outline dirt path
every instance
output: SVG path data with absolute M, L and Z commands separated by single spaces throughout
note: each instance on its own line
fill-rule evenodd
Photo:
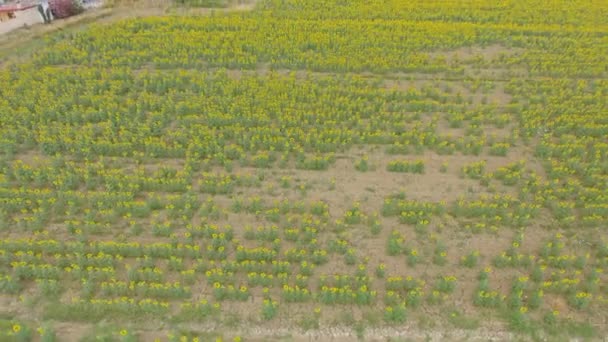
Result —
M 15 13 L 15 18 L 0 24 L 0 35 L 6 34 L 12 31 L 17 30 L 20 28 L 28 27 L 33 25 L 42 24 L 43 20 L 36 7 L 25 10 L 16 12 Z
M 277 342 L 281 341 L 300 342 L 318 341 L 349 342 L 360 340 L 373 342 L 390 341 L 452 341 L 456 342 L 485 341 L 506 341 L 513 340 L 516 336 L 511 333 L 487 328 L 474 330 L 452 329 L 448 326 L 443 329 L 421 330 L 406 324 L 404 326 L 398 327 L 373 328 L 364 330 L 361 337 L 350 327 L 327 327 L 317 330 L 303 331 L 297 328 L 289 328 L 285 327 L 271 330 L 253 327 L 247 325 L 231 330 L 219 331 L 210 326 L 198 327 L 189 326 L 187 330 L 207 332 L 217 332 L 227 337 L 240 336 L 251 342 Z M 71 323 L 56 323 L 54 327 L 59 338 L 66 342 L 76 342 L 87 336 L 95 326 L 91 324 Z M 149 341 L 157 340 L 165 341 L 170 330 L 162 330 L 150 331 L 142 330 L 137 332 L 142 340 Z

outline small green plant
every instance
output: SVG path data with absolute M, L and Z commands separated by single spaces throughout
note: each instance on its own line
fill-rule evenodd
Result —
M 408 291 L 406 298 L 406 303 L 408 307 L 413 308 L 417 308 L 421 304 L 423 297 L 423 293 L 421 289 L 417 288 Z
M 385 276 L 385 272 L 386 266 L 385 264 L 381 264 L 377 266 L 375 273 L 378 278 L 384 278 Z
M 355 273 L 355 276 L 362 278 L 367 277 L 367 268 L 366 264 L 362 263 L 360 263 L 357 267 L 357 269 Z
M 418 251 L 415 249 L 411 249 L 408 254 L 407 257 L 407 262 L 408 266 L 413 267 L 417 265 L 420 259 Z
M 346 224 L 351 225 L 358 224 L 362 222 L 362 220 L 366 218 L 366 215 L 361 211 L 360 207 L 360 203 L 356 202 L 351 208 L 352 209 L 347 210 L 345 214 L 343 219 Z
M 506 156 L 510 145 L 509 143 L 495 143 L 490 147 L 489 152 L 489 154 L 495 156 Z
M 440 277 L 436 285 L 436 290 L 445 293 L 451 293 L 454 291 L 456 283 L 456 277 L 454 276 L 442 276 L 444 277 Z
M 357 257 L 354 249 L 353 248 L 349 248 L 346 253 L 345 256 L 345 263 L 348 265 L 354 265 L 357 261 Z
M 305 314 L 298 323 L 298 324 L 304 331 L 315 330 L 319 328 L 320 320 L 321 313 L 320 308 L 315 308 L 313 312 L 308 314 Z
M 329 183 L 328 190 L 332 191 L 336 189 L 336 179 L 332 177 L 329 181 Z
M 532 293 L 529 297 L 528 301 L 528 305 L 530 309 L 537 309 L 542 306 L 543 302 L 544 292 L 541 288 L 537 290 L 532 292 Z
M 138 342 L 138 338 L 136 333 L 131 331 L 127 329 L 121 329 L 118 333 L 119 338 L 120 342 Z
M 357 321 L 354 327 L 355 332 L 358 340 L 364 340 L 365 338 L 365 331 L 366 327 L 363 321 L 359 320 L 360 321 Z
M 54 279 L 35 279 L 38 286 L 40 293 L 46 297 L 51 298 L 57 298 L 61 294 L 62 290 L 60 284 L 61 283 Z
M 32 333 L 29 327 L 21 322 L 9 320 L 0 319 L 0 340 L 5 341 L 9 341 L 22 342 L 31 341 Z
M 533 327 L 532 325 L 533 323 L 529 316 L 527 312 L 528 311 L 527 307 L 523 306 L 512 310 L 509 310 L 506 314 L 510 329 L 517 332 L 524 333 L 529 332 Z
M 262 319 L 267 321 L 272 319 L 276 317 L 278 313 L 278 302 L 274 301 L 270 299 L 264 299 L 262 306 Z
M 237 198 L 235 199 L 234 199 L 231 205 L 231 208 L 232 212 L 236 213 L 240 213 L 244 208 L 243 198 Z
M 382 226 L 379 219 L 378 218 L 378 214 L 374 214 L 374 215 L 369 217 L 369 219 L 370 231 L 373 236 L 376 236 L 380 234 L 382 230 Z
M 280 184 L 281 188 L 285 189 L 289 189 L 291 186 L 292 178 L 288 176 L 282 176 L 280 179 Z
M 433 290 L 427 297 L 427 303 L 431 305 L 436 305 L 441 304 L 445 301 L 444 300 L 449 296 L 436 290 Z
M 544 274 L 543 270 L 541 266 L 537 264 L 538 265 L 535 265 L 530 276 L 530 279 L 536 283 L 539 283 L 543 281 L 544 279 Z
M 471 268 L 475 267 L 478 265 L 479 257 L 479 251 L 474 251 L 469 254 L 461 257 L 461 264 L 466 267 Z
M 424 161 L 415 161 L 415 162 L 395 160 L 390 162 L 387 166 L 387 171 L 391 172 L 410 173 L 423 174 L 425 170 Z
M 310 209 L 311 214 L 322 217 L 328 215 L 329 215 L 329 208 L 328 204 L 322 201 L 318 201 L 311 204 Z
M 367 156 L 363 156 L 359 161 L 355 163 L 355 169 L 360 172 L 366 172 L 370 170 L 369 159 Z
M 569 296 L 568 301 L 571 306 L 576 308 L 580 310 L 583 309 L 587 308 L 591 302 L 593 295 L 587 292 L 581 291 L 579 291 Z
M 486 161 L 480 161 L 478 162 L 474 162 L 463 166 L 462 168 L 462 172 L 464 176 L 472 179 L 481 179 L 484 173 L 486 165 Z
M 387 254 L 390 256 L 395 256 L 402 253 L 404 248 L 403 246 L 404 240 L 400 233 L 395 231 L 391 235 L 388 240 L 387 245 Z
M 449 314 L 448 318 L 450 323 L 457 328 L 470 330 L 471 329 L 475 329 L 479 327 L 479 321 L 473 318 L 467 317 L 457 310 L 452 310 Z
M 40 336 L 40 341 L 43 342 L 54 342 L 58 341 L 54 330 L 50 325 L 46 324 L 43 325 L 36 329 L 37 334 Z
M 445 247 L 441 244 L 435 248 L 435 250 L 433 256 L 433 263 L 439 266 L 444 266 L 447 262 L 447 251 Z
M 326 155 L 318 155 L 307 158 L 303 155 L 298 155 L 296 162 L 296 169 L 313 170 L 327 170 L 335 161 L 334 155 L 330 153 Z
M 399 324 L 405 322 L 407 318 L 407 311 L 405 303 L 393 306 L 386 306 L 384 313 L 384 318 L 386 322 L 391 323 L 395 323 Z
M 552 328 L 557 326 L 558 322 L 559 315 L 559 311 L 555 310 L 553 310 L 546 312 L 543 316 L 543 322 L 547 325 Z

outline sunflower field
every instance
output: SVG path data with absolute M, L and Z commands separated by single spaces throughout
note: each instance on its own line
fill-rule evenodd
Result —
M 0 67 L 0 341 L 114 340 L 119 341 L 212 341 L 279 340 L 288 334 L 295 340 L 341 340 L 424 336 L 508 340 L 519 336 L 544 339 L 561 337 L 598 339 L 608 334 L 608 74 L 608 3 L 595 1 L 475 0 L 466 2 L 377 0 L 260 0 L 252 11 L 129 18 L 46 35 L 43 47 L 24 60 Z

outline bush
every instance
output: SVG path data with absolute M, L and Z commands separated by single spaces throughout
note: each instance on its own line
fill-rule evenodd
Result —
M 226 0 L 178 0 L 177 3 L 182 5 L 194 7 L 227 7 L 227 4 L 228 5 Z
M 53 14 L 54 18 L 64 18 L 79 14 L 83 12 L 84 10 L 80 1 L 76 0 L 49 0 L 49 6 Z
M 395 160 L 390 162 L 387 166 L 387 171 L 392 172 L 398 172 L 411 173 L 424 174 L 424 163 L 421 161 L 412 162 L 406 161 Z

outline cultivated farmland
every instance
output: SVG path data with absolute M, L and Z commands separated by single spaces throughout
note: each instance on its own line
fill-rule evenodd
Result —
M 196 11 L 104 22 L 47 35 L 41 48 L 24 60 L 0 65 L 0 340 L 14 341 L 241 341 L 430 339 L 434 340 L 600 338 L 608 333 L 608 4 L 596 1 L 471 1 L 467 2 L 375 0 L 261 0 L 249 11 Z

